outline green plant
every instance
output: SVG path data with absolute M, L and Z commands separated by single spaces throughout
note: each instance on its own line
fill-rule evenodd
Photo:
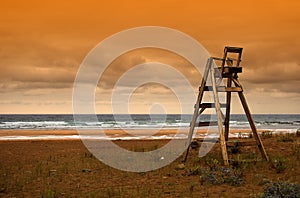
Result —
M 272 168 L 274 168 L 275 169 L 277 173 L 279 173 L 283 172 L 286 168 L 286 162 L 285 158 L 278 156 L 280 157 L 272 157 L 271 160 L 271 164 Z
M 208 157 L 205 159 L 205 163 L 208 167 L 209 165 L 210 170 L 212 171 L 217 170 L 217 165 L 218 167 L 219 161 L 217 159 L 209 157 Z
M 273 135 L 272 131 L 264 131 L 261 133 L 262 137 L 262 138 L 267 139 L 267 138 L 271 138 Z
M 233 145 L 230 150 L 231 153 L 234 154 L 240 153 L 241 149 L 239 145 L 238 146 L 238 141 L 234 141 L 233 144 Z
M 237 186 L 241 185 L 243 181 L 242 176 L 243 176 L 242 172 L 238 169 L 235 169 L 222 167 L 220 169 L 216 171 L 212 171 L 204 172 L 204 176 L 200 178 L 204 178 L 204 181 L 214 185 L 226 183 L 232 186 Z
M 189 171 L 188 175 L 197 175 L 201 173 L 202 171 L 201 172 L 201 168 L 198 164 L 197 166 L 195 166 L 189 169 Z
M 278 182 L 272 182 L 268 184 L 267 185 L 264 189 L 264 192 L 258 197 L 263 198 L 271 198 L 275 197 L 282 198 L 280 197 L 291 198 L 299 198 L 300 196 L 300 190 L 298 185 L 294 183 L 280 181 Z
M 296 137 L 300 137 L 300 128 L 298 129 L 297 129 L 296 133 Z
M 219 178 L 217 174 L 212 172 L 208 172 L 210 173 L 206 173 L 205 180 L 206 181 L 210 183 L 211 184 L 215 184 L 213 185 L 220 184 L 221 184 L 225 181 L 220 179 L 222 178 Z
M 225 182 L 232 186 L 237 186 L 241 185 L 243 181 L 242 178 L 242 172 L 238 169 L 236 169 L 232 170 L 231 168 L 230 174 L 225 177 Z
M 298 145 L 294 144 L 292 147 L 292 152 L 293 156 L 297 157 L 299 160 L 300 156 L 300 147 Z
M 280 135 L 277 140 L 277 141 L 282 142 L 294 142 L 295 140 L 295 135 L 293 134 L 288 133 L 284 135 Z
M 46 190 L 48 191 L 43 192 L 41 195 L 42 198 L 53 198 L 57 197 L 55 192 L 51 190 Z
M 43 167 L 42 162 L 40 162 L 36 165 L 35 169 L 35 173 L 37 176 L 41 176 L 43 172 Z

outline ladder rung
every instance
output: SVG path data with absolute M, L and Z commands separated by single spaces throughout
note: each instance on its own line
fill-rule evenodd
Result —
M 203 103 L 199 105 L 200 107 L 207 108 L 215 108 L 215 103 Z M 225 108 L 226 106 L 226 104 L 220 104 L 221 109 L 222 108 Z
M 242 146 L 256 146 L 259 144 L 254 140 L 250 140 L 252 141 L 227 141 L 227 147 Z
M 231 87 L 219 86 L 218 88 L 217 86 L 217 91 L 220 92 L 241 92 L 244 90 L 240 87 Z M 206 86 L 204 90 L 205 91 L 212 91 L 212 86 Z
M 241 92 L 244 90 L 240 87 L 226 87 L 224 91 L 222 90 L 224 92 Z M 218 91 L 220 91 L 219 88 Z
M 226 66 L 222 69 L 224 69 L 223 71 L 223 75 L 224 73 L 226 74 L 241 73 L 242 73 L 242 67 L 228 66 Z M 219 67 L 214 69 L 218 69 L 220 72 L 221 68 L 222 67 Z
M 204 91 L 213 91 L 212 86 L 205 86 Z M 225 86 L 221 86 L 223 87 L 217 87 L 217 89 L 221 89 L 225 89 Z M 200 91 L 200 86 L 199 89 Z M 218 90 L 218 91 L 219 91 L 220 90 Z
M 195 125 L 199 127 L 206 126 L 218 126 L 218 122 L 216 121 L 209 121 L 211 122 L 207 121 L 208 122 L 199 122 Z

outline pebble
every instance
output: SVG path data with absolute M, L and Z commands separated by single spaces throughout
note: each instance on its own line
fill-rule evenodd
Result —
M 182 162 L 181 164 L 178 164 L 175 169 L 177 170 L 181 170 L 185 169 L 185 166 Z

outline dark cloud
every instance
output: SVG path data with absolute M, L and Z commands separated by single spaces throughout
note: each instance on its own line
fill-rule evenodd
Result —
M 99 84 L 102 88 L 111 89 L 120 77 L 132 68 L 138 65 L 143 63 L 156 62 L 165 64 L 170 66 L 180 73 L 194 86 L 199 86 L 200 79 L 201 75 L 199 73 L 192 64 L 185 59 L 178 55 L 168 51 L 160 49 L 154 48 L 144 48 L 142 49 L 134 50 L 122 55 L 116 59 L 109 66 L 105 71 L 99 81 Z M 157 77 L 164 75 L 165 78 L 170 78 L 169 80 L 174 82 L 175 85 L 177 79 L 172 79 L 172 76 L 168 76 L 168 73 L 164 74 L 162 71 L 157 71 Z M 147 72 L 146 72 L 135 73 L 135 76 L 129 80 L 134 81 L 134 78 L 147 78 Z

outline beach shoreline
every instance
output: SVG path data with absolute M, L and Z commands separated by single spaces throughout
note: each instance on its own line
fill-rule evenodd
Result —
M 128 140 L 158 139 L 186 139 L 188 135 L 189 128 L 174 128 L 170 129 L 113 129 L 91 130 L 86 130 L 64 129 L 55 130 L 47 129 L 33 129 L 35 130 L 27 129 L 18 129 L 0 130 L 0 141 L 8 141 L 31 140 L 68 140 L 87 139 Z M 216 127 L 215 129 L 211 130 L 203 129 L 196 129 L 194 133 L 194 138 L 203 138 L 207 136 L 211 136 L 213 138 L 217 138 L 219 133 Z M 230 137 L 242 137 L 247 138 L 252 130 L 249 129 L 234 129 L 230 131 Z M 258 133 L 262 133 L 269 132 L 268 130 L 258 130 Z

